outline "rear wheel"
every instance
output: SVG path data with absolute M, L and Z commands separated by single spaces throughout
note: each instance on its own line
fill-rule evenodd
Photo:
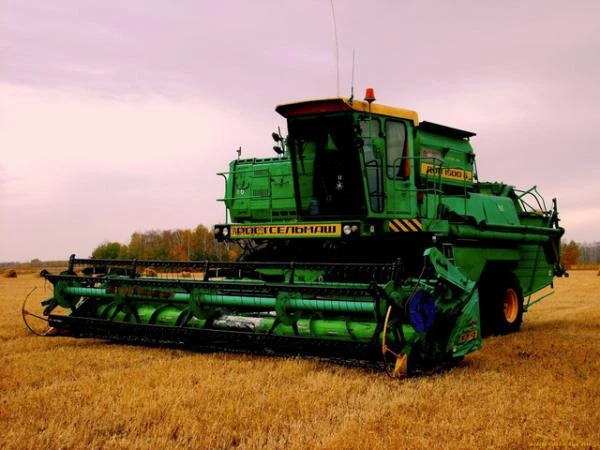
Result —
M 483 334 L 487 335 L 494 334 L 507 334 L 519 331 L 522 322 L 523 308 L 523 296 L 521 287 L 518 280 L 514 274 L 510 272 L 495 273 L 488 276 L 482 281 L 481 290 L 480 308 Z
M 517 292 L 512 288 L 507 288 L 504 293 L 503 310 L 503 317 L 505 322 L 510 325 L 516 323 L 520 310 L 519 300 Z

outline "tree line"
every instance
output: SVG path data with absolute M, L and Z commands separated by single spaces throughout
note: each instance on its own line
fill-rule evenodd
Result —
M 587 243 L 579 244 L 580 252 L 581 252 L 579 262 L 585 264 L 589 264 L 600 263 L 600 242 L 595 242 L 591 243 Z
M 561 262 L 567 269 L 576 264 L 596 264 L 600 263 L 600 242 L 587 243 L 578 243 L 572 240 L 567 243 L 562 243 L 562 249 Z
M 126 259 L 199 261 L 206 260 L 235 260 L 237 256 L 236 249 L 229 245 L 217 242 L 212 231 L 199 224 L 195 229 L 155 230 L 133 233 L 128 244 L 124 244 L 117 242 L 104 242 L 93 250 L 91 257 L 95 259 Z
M 94 249 L 91 256 L 97 259 L 151 259 L 200 261 L 205 260 L 235 260 L 238 256 L 237 248 L 227 244 L 217 242 L 212 231 L 208 230 L 205 226 L 200 225 L 194 229 L 136 232 L 131 235 L 129 244 L 122 244 L 118 242 L 104 242 Z M 567 269 L 576 264 L 600 264 L 600 242 L 580 243 L 572 240 L 567 243 L 562 243 L 562 253 L 561 262 Z M 12 267 L 26 265 L 33 268 L 66 265 L 66 261 L 43 261 L 36 258 L 27 263 L 17 262 L 0 262 L 0 268 Z
M 212 231 L 208 230 L 205 226 L 199 225 L 195 229 L 155 230 L 133 233 L 128 244 L 123 244 L 116 242 L 102 242 L 92 253 L 92 258 L 99 259 L 140 259 L 193 261 L 212 260 L 235 260 L 238 256 L 237 248 L 226 244 L 217 242 Z M 568 269 L 577 264 L 600 264 L 600 242 L 586 243 L 578 243 L 572 240 L 568 243 L 562 242 L 562 265 Z

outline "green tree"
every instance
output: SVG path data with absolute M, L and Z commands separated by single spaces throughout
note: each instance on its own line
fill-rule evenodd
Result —
M 121 245 L 121 247 L 118 256 L 119 259 L 131 259 L 130 252 L 129 254 L 129 249 L 127 245 Z
M 118 258 L 121 251 L 122 245 L 117 242 L 110 242 L 106 241 L 97 247 L 92 253 L 92 258 L 97 259 L 114 259 Z

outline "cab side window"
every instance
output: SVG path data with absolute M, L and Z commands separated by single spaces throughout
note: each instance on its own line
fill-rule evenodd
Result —
M 361 136 L 364 138 L 375 138 L 379 136 L 380 132 L 380 125 L 379 121 L 375 118 L 371 118 L 370 120 L 361 120 L 360 122 Z
M 403 169 L 406 163 L 404 159 L 405 155 L 406 141 L 406 128 L 403 122 L 387 120 L 386 125 L 387 170 L 388 178 L 404 178 L 404 171 Z

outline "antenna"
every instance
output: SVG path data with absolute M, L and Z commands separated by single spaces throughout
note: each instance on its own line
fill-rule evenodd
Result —
M 353 49 L 352 58 L 352 67 L 351 86 L 351 94 L 349 100 L 350 104 L 352 104 L 354 96 L 354 81 L 355 61 L 355 49 Z
M 335 56 L 336 60 L 336 89 L 337 97 L 341 96 L 340 95 L 339 90 L 339 50 L 338 43 L 337 28 L 335 14 L 334 4 L 334 0 L 330 0 L 332 15 L 333 26 L 334 32 Z

